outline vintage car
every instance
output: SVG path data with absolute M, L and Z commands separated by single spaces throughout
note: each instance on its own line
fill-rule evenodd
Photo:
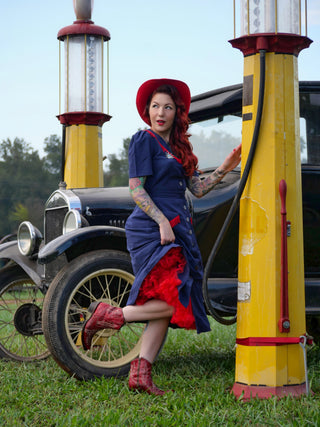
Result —
M 129 255 L 126 247 L 125 222 L 134 206 L 127 187 L 66 189 L 66 184 L 62 183 L 45 204 L 43 236 L 28 220 L 19 226 L 16 240 L 5 241 L 0 246 L 0 339 L 0 357 L 13 360 L 28 361 L 46 358 L 50 353 L 62 368 L 79 379 L 88 379 L 101 376 L 121 375 L 128 372 L 130 361 L 138 355 L 142 331 L 147 325 L 140 323 L 128 323 L 120 331 L 104 330 L 96 334 L 91 350 L 83 351 L 81 344 L 81 328 L 88 315 L 88 307 L 92 301 L 101 300 L 120 306 L 125 306 L 134 278 Z M 300 109 L 305 276 L 307 331 L 319 341 L 320 334 L 320 82 L 300 82 Z M 190 111 L 192 142 L 204 177 L 218 166 L 228 152 L 240 142 L 242 118 L 242 84 L 212 91 L 193 97 Z M 209 314 L 222 323 L 229 324 L 236 322 L 238 246 L 238 216 L 236 212 L 220 244 L 204 285 L 204 299 Z M 226 176 L 213 191 L 201 199 L 197 199 L 187 192 L 186 199 L 192 214 L 195 231 L 205 265 L 239 187 L 241 169 L 237 168 Z

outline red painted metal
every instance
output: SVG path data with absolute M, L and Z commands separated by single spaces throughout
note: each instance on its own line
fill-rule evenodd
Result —
M 111 36 L 108 30 L 100 26 L 95 25 L 92 21 L 82 21 L 78 20 L 80 21 L 76 21 L 71 25 L 67 26 L 59 30 L 57 37 L 60 40 L 64 40 L 68 36 L 78 35 L 82 35 L 87 34 L 97 36 L 102 36 L 105 41 L 110 40 Z
M 111 116 L 103 113 L 95 112 L 71 112 L 67 113 L 61 114 L 56 117 L 59 119 L 60 123 L 68 126 L 73 125 L 77 125 L 81 124 L 90 125 L 102 126 L 103 124 L 111 119 Z
M 287 218 L 286 203 L 287 185 L 284 179 L 280 181 L 279 187 L 279 191 L 281 200 L 281 275 L 280 318 L 278 322 L 278 326 L 281 333 L 285 333 L 290 332 L 289 310 L 288 297 L 288 268 L 287 245 Z
M 313 341 L 311 337 L 302 336 L 300 337 L 257 337 L 237 338 L 236 343 L 240 345 L 251 346 L 275 346 L 304 343 L 305 340 L 307 345 L 312 345 Z
M 307 394 L 306 387 L 306 383 L 299 384 L 295 385 L 271 386 L 261 385 L 249 385 L 235 382 L 231 391 L 234 396 L 240 400 L 245 401 L 249 401 L 254 398 L 263 399 L 267 399 L 273 396 L 280 398 L 287 396 L 298 397 Z
M 272 33 L 262 33 L 260 34 L 252 34 L 240 37 L 229 41 L 233 47 L 241 50 L 244 56 L 247 56 L 258 53 L 260 49 L 266 50 L 268 52 L 272 52 L 284 54 L 291 54 L 298 56 L 299 52 L 305 48 L 308 48 L 313 41 L 307 37 L 293 34 L 281 33 L 276 34 Z

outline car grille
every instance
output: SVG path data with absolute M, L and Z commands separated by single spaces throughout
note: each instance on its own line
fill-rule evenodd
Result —
M 46 244 L 61 235 L 62 235 L 62 231 L 63 221 L 65 216 L 68 211 L 68 207 L 61 207 L 61 208 L 46 210 L 45 213 L 45 242 Z

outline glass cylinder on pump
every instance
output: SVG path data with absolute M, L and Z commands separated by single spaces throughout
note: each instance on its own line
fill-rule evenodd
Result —
M 241 24 L 240 35 L 243 36 L 252 34 L 271 33 L 301 34 L 301 26 L 300 5 L 301 1 L 297 0 L 241 0 Z
M 65 79 L 65 113 L 80 111 L 103 112 L 103 80 L 102 70 L 103 48 L 103 41 L 102 37 L 98 37 L 91 35 L 77 35 L 73 36 L 68 36 L 65 46 L 65 70 L 66 74 Z

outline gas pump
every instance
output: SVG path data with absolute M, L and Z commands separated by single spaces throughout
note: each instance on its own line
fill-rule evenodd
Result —
M 247 400 L 253 397 L 267 398 L 273 395 L 281 397 L 289 394 L 297 396 L 309 392 L 307 377 L 305 348 L 306 340 L 304 284 L 302 208 L 300 157 L 299 109 L 298 67 L 297 60 L 299 52 L 311 44 L 309 37 L 301 35 L 301 3 L 297 0 L 266 0 L 262 1 L 242 0 L 241 5 L 241 36 L 230 41 L 232 46 L 241 50 L 244 56 L 243 110 L 242 139 L 242 165 L 246 165 L 259 108 L 263 108 L 257 145 L 250 171 L 240 202 L 239 239 L 238 304 L 236 362 L 236 373 L 232 393 Z M 259 104 L 259 95 L 263 78 L 265 82 L 263 106 Z
M 62 162 L 62 181 L 66 181 L 67 188 L 103 187 L 102 124 L 109 121 L 111 117 L 103 112 L 104 106 L 104 42 L 110 41 L 110 33 L 105 28 L 95 25 L 91 20 L 93 0 L 73 0 L 76 20 L 73 24 L 63 28 L 58 32 L 59 46 L 59 113 L 58 118 L 63 127 Z M 61 114 L 61 105 L 62 77 L 64 77 L 64 112 Z M 64 62 L 61 53 L 61 42 L 64 42 Z M 64 63 L 64 74 L 61 70 L 63 61 Z

